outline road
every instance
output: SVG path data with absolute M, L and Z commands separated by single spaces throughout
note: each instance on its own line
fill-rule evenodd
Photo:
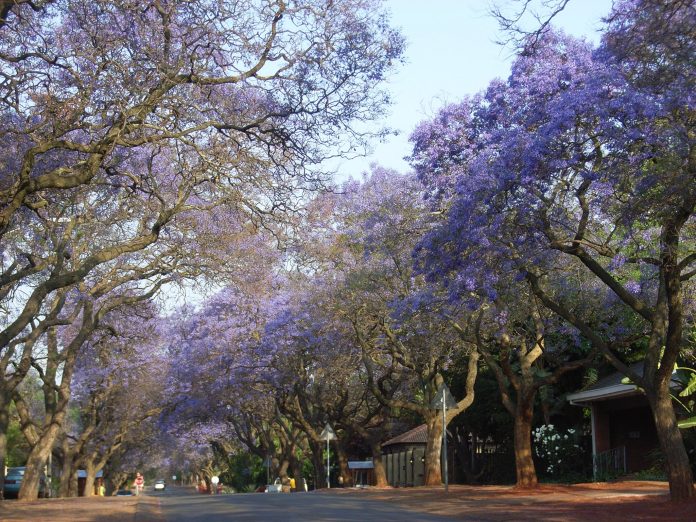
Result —
M 204 522 L 229 520 L 240 521 L 272 521 L 295 522 L 322 521 L 400 522 L 414 521 L 425 522 L 441 522 L 453 519 L 399 508 L 396 504 L 369 499 L 358 499 L 354 496 L 326 493 L 304 493 L 282 494 L 257 493 L 211 496 L 198 494 L 178 488 L 171 488 L 164 492 L 150 494 L 159 498 L 163 518 L 167 522 Z

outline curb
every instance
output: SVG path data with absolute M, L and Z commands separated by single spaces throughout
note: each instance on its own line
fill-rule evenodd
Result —
M 134 521 L 137 522 L 165 522 L 162 512 L 159 498 L 144 496 L 140 496 L 136 506 Z

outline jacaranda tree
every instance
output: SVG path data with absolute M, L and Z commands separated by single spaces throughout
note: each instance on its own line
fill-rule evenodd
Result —
M 534 51 L 516 60 L 508 81 L 494 81 L 485 93 L 443 111 L 439 119 L 452 121 L 439 134 L 426 125 L 414 133 L 414 162 L 447 216 L 444 225 L 422 243 L 431 273 L 459 281 L 460 297 L 466 297 L 466 272 L 484 270 L 481 289 L 495 299 L 494 284 L 509 271 L 527 282 L 535 298 L 589 341 L 606 359 L 643 389 L 652 410 L 674 500 L 693 497 L 692 473 L 676 419 L 669 388 L 672 372 L 681 353 L 691 348 L 685 327 L 691 304 L 684 299 L 696 273 L 694 206 L 696 202 L 696 166 L 693 83 L 694 38 L 684 38 L 694 27 L 694 10 L 685 2 L 634 1 L 617 4 L 601 47 L 593 50 L 590 45 L 549 31 L 536 45 Z M 633 372 L 620 357 L 624 347 L 638 345 L 645 355 L 642 372 Z M 591 305 L 601 299 L 610 315 L 624 320 L 598 323 Z M 656 23 L 668 3 L 673 24 Z M 491 259 L 502 269 L 492 269 Z
M 0 47 L 1 95 L 0 239 L 3 249 L 0 282 L 0 300 L 11 313 L 2 319 L 0 334 L 3 380 L 0 384 L 0 461 L 4 459 L 7 403 L 30 363 L 32 346 L 42 343 L 55 318 L 50 311 L 64 289 L 72 289 L 100 270 L 108 272 L 126 256 L 129 269 L 138 269 L 162 253 L 155 244 L 186 241 L 196 236 L 190 214 L 225 205 L 238 214 L 234 224 L 242 223 L 253 231 L 295 207 L 304 190 L 316 188 L 322 183 L 321 160 L 364 146 L 367 135 L 355 129 L 354 123 L 379 117 L 387 100 L 379 85 L 401 54 L 402 39 L 392 30 L 377 3 L 362 0 L 343 2 L 243 0 L 228 2 L 201 0 L 171 3 L 110 0 L 87 2 L 59 1 L 0 3 Z M 155 279 L 184 267 L 192 275 L 191 258 L 181 251 L 168 258 L 178 266 L 158 268 Z M 3 371 L 14 360 L 18 373 Z M 28 489 L 21 497 L 32 498 Z

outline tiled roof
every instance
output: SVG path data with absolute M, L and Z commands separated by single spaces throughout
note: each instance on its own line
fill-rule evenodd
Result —
M 381 447 L 397 444 L 425 444 L 427 441 L 427 424 L 422 424 L 422 425 L 395 437 L 383 443 Z

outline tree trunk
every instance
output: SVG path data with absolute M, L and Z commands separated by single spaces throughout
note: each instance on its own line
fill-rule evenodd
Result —
M 116 473 L 108 473 L 108 482 L 110 486 L 111 495 L 114 495 L 127 483 L 128 477 L 127 473 L 121 472 Z
M 342 485 L 348 487 L 352 486 L 352 477 L 348 465 L 348 458 L 343 446 L 340 441 L 336 441 L 336 451 L 340 477 L 339 481 L 339 485 Z
M 370 446 L 372 455 L 374 479 L 374 486 L 384 488 L 388 486 L 386 472 L 382 458 L 381 442 L 377 440 L 370 440 Z
M 670 491 L 671 501 L 683 501 L 692 499 L 696 497 L 693 481 L 693 476 L 688 457 L 683 441 L 682 435 L 678 426 L 670 394 L 659 391 L 656 394 L 646 392 L 651 406 L 661 450 L 665 458 Z
M 19 500 L 28 501 L 36 500 L 38 496 L 39 485 L 44 467 L 55 443 L 62 431 L 63 424 L 67 411 L 70 394 L 70 385 L 77 355 L 77 348 L 82 346 L 87 336 L 93 329 L 92 313 L 85 308 L 83 322 L 79 332 L 60 355 L 57 346 L 57 334 L 55 328 L 49 329 L 47 339 L 47 352 L 46 367 L 41 378 L 43 382 L 42 387 L 44 398 L 45 414 L 40 433 L 31 426 L 27 426 L 23 431 L 30 434 L 34 441 L 30 441 L 32 449 L 28 458 L 25 474 L 18 494 Z M 22 409 L 26 411 L 19 415 L 24 423 L 30 416 L 25 404 Z M 15 394 L 15 404 L 20 412 L 21 395 Z M 57 377 L 60 373 L 60 384 L 56 390 Z M 58 370 L 62 361 L 62 372 Z
M 79 489 L 78 470 L 76 465 L 71 468 L 71 473 L 69 478 L 69 482 L 68 497 L 73 498 L 78 497 Z
M 58 496 L 61 498 L 73 497 L 77 496 L 77 469 L 78 467 L 75 447 L 71 445 L 66 436 L 62 443 L 62 455 L 60 481 Z
M 65 498 L 70 496 L 71 482 L 75 474 L 74 457 L 73 453 L 63 451 L 63 459 L 61 467 L 61 472 L 58 496 L 61 498 Z
M 295 490 L 299 492 L 302 482 L 302 466 L 300 460 L 294 456 L 294 453 L 291 457 L 291 463 L 290 465 L 292 476 L 295 480 Z
M 96 468 L 92 462 L 86 462 L 85 465 L 86 477 L 85 481 L 84 494 L 85 497 L 90 497 L 95 495 L 94 488 L 96 477 Z
M 32 501 L 38 499 L 39 487 L 41 478 L 50 453 L 60 430 L 59 424 L 52 424 L 40 438 L 33 447 L 27 460 L 26 469 L 22 482 L 18 496 L 20 501 Z
M 59 404 L 54 407 L 54 413 L 46 415 L 42 432 L 34 442 L 31 451 L 27 460 L 26 469 L 18 495 L 19 500 L 26 501 L 32 501 L 38 498 L 40 480 L 44 473 L 44 469 L 55 444 L 61 432 L 68 404 L 67 400 L 61 400 Z M 64 369 L 63 379 L 70 379 L 70 372 Z M 68 389 L 67 395 L 69 395 L 69 386 L 62 389 L 63 394 L 66 388 Z
M 439 415 L 433 415 L 427 422 L 427 436 L 425 454 L 425 486 L 438 486 L 442 484 L 441 457 L 442 435 L 443 431 L 442 420 Z
M 319 489 L 326 486 L 324 478 L 325 478 L 325 461 L 323 457 L 323 451 L 324 445 L 320 442 L 310 442 L 310 444 L 312 455 L 312 462 L 314 470 L 314 489 Z
M 280 478 L 283 484 L 287 483 L 288 479 L 289 460 L 287 458 L 283 458 L 280 462 L 277 471 L 277 477 Z
M 533 401 L 534 395 L 525 398 L 525 394 L 521 392 L 518 396 L 516 412 L 514 419 L 514 444 L 516 471 L 516 486 L 519 488 L 535 488 L 538 484 L 532 453 L 531 435 L 533 415 Z
M 7 434 L 9 427 L 9 397 L 6 397 L 4 392 L 0 390 L 0 500 L 3 500 L 4 482 L 4 471 L 6 462 L 7 448 Z

